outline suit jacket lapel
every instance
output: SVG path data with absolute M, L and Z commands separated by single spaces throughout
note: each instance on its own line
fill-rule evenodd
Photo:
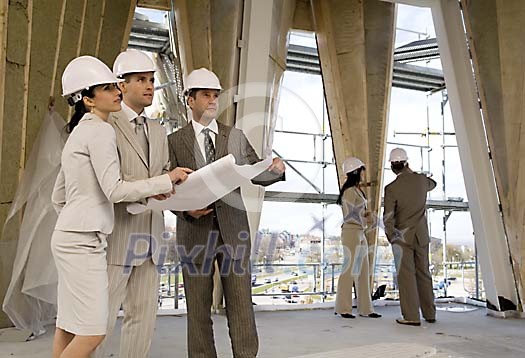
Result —
M 137 153 L 146 167 L 149 168 L 148 160 L 146 159 L 145 155 L 136 138 L 136 136 L 131 125 L 126 117 L 121 113 L 111 113 L 115 124 L 125 137 L 133 148 Z
M 200 149 L 195 137 L 195 132 L 190 121 L 190 123 L 180 130 L 184 132 L 182 136 L 184 142 L 188 150 L 188 152 L 193 159 L 195 164 L 195 168 L 198 169 L 204 167 L 206 164 L 205 158 L 203 156 Z
M 218 134 L 216 138 L 216 159 L 222 158 L 228 154 L 228 133 L 225 126 L 220 123 L 218 123 Z

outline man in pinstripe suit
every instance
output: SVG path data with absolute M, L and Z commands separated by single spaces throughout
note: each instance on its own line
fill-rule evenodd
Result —
M 119 357 L 132 358 L 144 358 L 148 356 L 156 319 L 159 277 L 158 266 L 162 265 L 167 249 L 163 238 L 164 222 L 162 213 L 148 211 L 138 215 L 129 215 L 126 210 L 126 203 L 115 204 L 115 225 L 112 235 L 108 239 L 107 255 L 109 286 L 109 308 L 108 335 L 113 331 L 120 306 L 124 310 Z M 131 181 L 144 179 L 162 174 L 169 170 L 169 160 L 166 131 L 158 122 L 146 118 L 144 108 L 152 104 L 154 85 L 154 62 L 145 54 L 136 50 L 129 50 L 118 55 L 113 68 L 115 75 L 126 80 L 120 84 L 123 99 L 121 111 L 110 115 L 108 121 L 115 129 L 122 176 L 124 180 Z M 104 357 L 104 345 L 96 351 L 96 357 Z
M 258 349 L 258 340 L 251 297 L 251 277 L 249 264 L 250 246 L 249 224 L 239 188 L 204 209 L 185 212 L 177 212 L 177 240 L 183 273 L 188 315 L 188 328 L 187 335 L 189 358 L 212 358 L 217 356 L 214 341 L 211 316 L 214 264 L 217 260 L 224 292 L 229 331 L 234 357 L 239 358 L 256 357 Z M 192 112 L 193 119 L 190 124 L 168 136 L 171 166 L 184 166 L 193 170 L 198 169 L 213 161 L 229 154 L 233 154 L 237 164 L 252 164 L 260 160 L 244 134 L 240 130 L 218 123 L 215 118 L 218 108 L 218 98 L 221 88 L 218 78 L 214 73 L 202 68 L 191 73 L 186 80 L 187 102 Z M 255 184 L 268 185 L 284 179 L 285 165 L 280 159 L 275 158 L 267 171 L 252 180 Z

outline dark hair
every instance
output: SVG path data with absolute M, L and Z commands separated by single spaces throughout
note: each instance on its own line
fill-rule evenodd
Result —
M 188 104 L 189 104 L 188 99 L 189 101 L 189 97 L 192 97 L 195 101 L 197 97 L 197 93 L 202 90 L 206 90 L 206 88 L 193 88 L 188 91 L 187 96 L 188 97 L 186 101 L 187 103 Z
M 346 180 L 340 190 L 340 192 L 338 198 L 336 202 L 339 205 L 343 204 L 342 203 L 342 198 L 346 190 L 359 184 L 361 179 L 361 173 L 364 168 L 363 166 L 351 172 L 347 173 L 347 177 Z
M 197 92 L 200 90 L 193 88 L 195 89 L 190 89 L 187 94 L 186 104 L 190 105 L 189 104 L 189 97 L 191 97 L 195 100 L 196 100 Z
M 117 78 L 123 79 L 126 83 L 129 83 L 131 80 L 131 78 L 134 73 L 126 73 L 122 75 Z
M 87 113 L 86 107 L 83 100 L 83 96 L 84 97 L 94 98 L 94 90 L 96 86 L 92 86 L 91 88 L 85 89 L 81 92 L 82 99 L 74 104 L 74 112 L 70 120 L 66 125 L 66 129 L 67 133 L 71 133 L 85 114 Z
M 397 174 L 396 172 L 400 172 L 406 165 L 406 162 L 404 161 L 400 161 L 402 162 L 391 162 L 391 169 Z

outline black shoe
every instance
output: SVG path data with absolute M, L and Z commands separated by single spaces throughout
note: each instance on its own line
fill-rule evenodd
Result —
M 396 321 L 398 324 L 414 326 L 420 326 L 421 324 L 421 322 L 419 321 L 411 321 L 400 318 L 398 319 L 396 319 Z
M 432 319 L 425 319 L 426 322 L 431 323 L 435 323 L 436 321 L 436 319 L 434 318 Z
M 382 315 L 375 312 L 373 312 L 367 315 L 359 315 L 363 317 L 374 318 L 381 318 L 382 316 Z
M 353 319 L 356 317 L 353 314 L 349 313 L 344 313 L 339 315 L 342 316 L 340 317 Z

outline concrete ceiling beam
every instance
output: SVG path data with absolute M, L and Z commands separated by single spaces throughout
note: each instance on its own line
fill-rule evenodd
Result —
M 312 15 L 312 8 L 309 0 L 296 0 L 296 5 L 294 13 L 293 22 L 293 28 L 296 30 L 310 31 L 311 32 L 315 31 L 313 18 Z
M 171 1 L 169 0 L 138 0 L 137 5 L 137 6 L 145 8 L 153 9 L 157 10 L 170 11 L 171 9 Z

